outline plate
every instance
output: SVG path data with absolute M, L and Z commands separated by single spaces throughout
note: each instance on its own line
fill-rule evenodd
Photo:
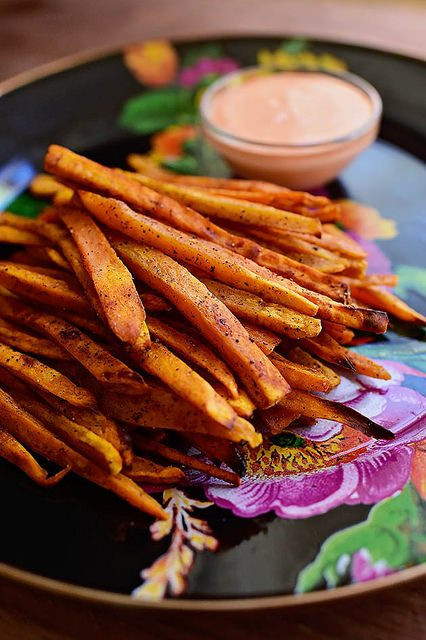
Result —
M 422 564 L 426 542 L 426 422 L 426 351 L 424 331 L 395 327 L 386 338 L 356 347 L 362 352 L 384 361 L 393 373 L 392 383 L 378 384 L 359 377 L 345 380 L 339 398 L 382 422 L 399 428 L 396 442 L 366 450 L 352 442 L 349 430 L 321 422 L 313 433 L 290 433 L 277 444 L 274 460 L 269 453 L 251 463 L 251 477 L 246 476 L 240 488 L 231 489 L 215 484 L 163 495 L 175 517 L 170 534 L 154 541 L 149 519 L 103 491 L 75 477 L 67 477 L 55 488 L 41 491 L 14 468 L 1 461 L 2 511 L 0 550 L 2 580 L 101 603 L 129 606 L 189 609 L 238 609 L 291 605 L 328 600 L 405 581 L 426 572 Z M 323 187 L 328 194 L 345 199 L 346 223 L 368 250 L 374 271 L 396 271 L 400 277 L 398 293 L 419 311 L 426 313 L 425 218 L 426 185 L 424 164 L 426 135 L 424 65 L 417 60 L 344 44 L 277 38 L 229 38 L 213 41 L 168 43 L 163 41 L 145 43 L 92 59 L 66 61 L 30 75 L 26 74 L 0 86 L 0 201 L 31 216 L 38 206 L 24 190 L 33 174 L 40 169 L 47 145 L 54 141 L 109 165 L 123 165 L 128 152 L 146 152 L 152 143 L 157 157 L 170 167 L 214 174 L 224 170 L 222 162 L 201 143 L 181 145 L 194 125 L 197 103 L 204 88 L 218 75 L 239 66 L 262 65 L 337 69 L 345 67 L 374 84 L 384 100 L 384 117 L 379 140 L 344 171 L 339 180 Z M 210 527 L 208 535 L 197 530 L 200 517 Z M 185 556 L 191 568 L 186 577 L 179 567 Z

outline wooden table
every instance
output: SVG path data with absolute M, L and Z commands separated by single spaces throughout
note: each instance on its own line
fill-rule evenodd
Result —
M 426 621 L 424 601 L 426 581 L 422 580 L 410 583 L 401 588 L 396 588 L 360 597 L 354 597 L 327 605 L 319 604 L 283 610 L 212 613 L 186 613 L 167 611 L 133 610 L 132 616 L 123 611 L 84 602 L 73 602 L 32 593 L 30 588 L 19 585 L 4 585 L 0 578 L 0 639 L 5 640 L 189 640 L 202 638 L 206 640 L 340 640 L 422 640 L 425 636 Z
M 118 46 L 125 42 L 161 36 L 202 36 L 232 33 L 294 34 L 331 39 L 367 45 L 426 58 L 426 41 L 424 34 L 426 19 L 426 3 L 422 0 L 317 0 L 10 0 L 0 0 L 0 80 L 40 64 L 83 50 Z M 386 640 L 392 636 L 400 640 L 420 640 L 426 634 L 425 578 L 412 583 L 367 597 L 345 600 L 332 605 L 265 613 L 191 615 L 176 619 L 176 615 L 144 613 L 135 615 L 131 623 L 122 624 L 118 612 L 103 610 L 94 605 L 51 602 L 48 596 L 39 599 L 26 588 L 0 584 L 0 640 L 108 640 L 146 638 L 185 640 L 202 635 L 206 640 L 224 638 L 251 640 L 278 638 L 332 640 Z M 63 620 L 72 607 L 71 622 L 63 629 Z
M 426 20 L 426 0 L 327 0 L 0 0 L 0 80 L 35 66 L 78 51 L 108 46 L 117 47 L 126 42 L 161 36 L 203 36 L 222 33 L 294 34 L 354 43 L 390 50 L 426 59 L 426 40 L 424 36 Z

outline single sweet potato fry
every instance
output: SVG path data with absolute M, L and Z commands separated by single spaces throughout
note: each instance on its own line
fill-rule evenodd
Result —
M 213 385 L 217 392 L 225 398 L 238 415 L 244 418 L 250 418 L 254 412 L 256 408 L 254 404 L 246 392 L 242 389 L 238 389 L 238 393 L 236 397 L 230 397 L 228 393 L 223 386 L 218 384 Z
M 409 307 L 407 304 L 392 293 L 376 286 L 368 286 L 353 285 L 352 288 L 353 295 L 362 302 L 387 312 L 402 321 L 421 325 L 426 325 L 426 317 Z
M 289 250 L 280 250 L 284 255 L 298 264 L 313 269 L 317 272 L 327 275 L 336 276 L 340 274 L 346 273 L 350 265 L 349 261 L 337 255 L 331 259 L 304 252 L 292 250 L 288 249 Z
M 66 320 L 72 324 L 77 326 L 82 329 L 97 337 L 101 337 L 103 341 L 107 339 L 107 331 L 104 327 L 98 320 L 94 314 L 80 314 L 67 310 L 61 311 L 61 316 Z
M 182 470 L 176 467 L 170 466 L 163 466 L 148 459 L 140 456 L 135 456 L 131 467 L 125 470 L 124 474 L 133 480 L 138 483 L 161 485 L 176 485 L 186 480 L 186 476 Z
M 282 210 L 299 214 L 306 217 L 315 218 L 321 221 L 325 222 L 338 220 L 340 216 L 340 208 L 338 204 L 329 202 L 328 204 L 303 204 L 303 200 L 293 196 L 297 196 L 304 192 L 290 192 L 282 196 L 278 194 L 269 193 L 261 191 L 251 191 L 211 188 L 208 190 L 218 196 L 225 196 L 239 200 L 261 203 Z M 304 196 L 310 196 L 307 192 Z M 318 201 L 322 198 L 318 196 Z M 201 189 L 206 187 L 197 187 Z
M 399 276 L 396 274 L 366 274 L 361 281 L 354 281 L 348 280 L 353 284 L 361 286 L 370 285 L 381 287 L 382 286 L 393 287 L 397 287 L 399 280 Z
M 23 352 L 44 357 L 55 360 L 66 360 L 71 357 L 65 350 L 51 341 L 42 337 L 24 331 L 13 324 L 0 317 L 0 341 Z M 0 316 L 2 312 L 0 302 Z
M 388 380 L 391 376 L 383 367 L 372 360 L 341 345 L 330 335 L 323 331 L 319 336 L 314 339 L 304 339 L 300 342 L 303 348 L 328 362 L 330 362 L 364 375 L 379 379 Z
M 293 390 L 280 404 L 284 411 L 292 411 L 308 417 L 325 419 L 340 422 L 349 426 L 371 437 L 388 440 L 394 438 L 394 434 L 387 429 L 379 425 L 372 420 L 364 416 L 353 409 L 345 405 L 330 401 L 304 391 L 298 390 Z
M 41 237 L 29 231 L 23 230 L 18 229 L 12 226 L 9 226 L 5 224 L 0 224 L 0 243 L 13 244 L 19 244 L 31 246 L 43 246 L 45 243 Z
M 300 203 L 312 209 L 319 208 L 332 204 L 339 204 L 332 202 L 327 196 L 316 196 L 308 192 L 292 190 L 277 184 L 260 180 L 246 179 L 224 178 L 184 174 L 178 174 L 158 166 L 149 155 L 133 154 L 127 155 L 127 162 L 132 169 L 144 175 L 166 181 L 206 189 L 219 189 L 250 193 L 258 193 L 276 197 L 286 198 L 296 203 Z
M 303 239 L 313 245 L 327 249 L 330 251 L 340 253 L 340 254 L 355 258 L 365 258 L 367 254 L 365 250 L 354 240 L 351 237 L 346 235 L 342 236 L 325 231 L 330 229 L 331 225 L 323 225 L 323 231 L 320 237 L 309 234 L 304 234 L 297 232 L 294 235 Z M 272 229 L 276 233 L 276 228 Z
M 2 264 L 6 265 L 10 264 L 36 273 L 49 276 L 56 279 L 63 280 L 76 287 L 78 286 L 78 282 L 74 276 L 70 273 L 61 269 L 54 268 L 45 266 L 20 263 L 16 261 L 9 261 L 3 260 Z
M 301 417 L 301 413 L 296 410 L 292 411 L 284 407 L 280 404 L 279 404 L 269 409 L 260 411 L 259 416 L 265 432 L 269 435 L 275 435 L 279 434 L 291 425 L 295 421 Z
M 317 371 L 327 379 L 331 390 L 340 384 L 341 379 L 339 375 L 332 369 L 306 351 L 297 346 L 298 347 L 291 348 L 287 353 L 287 358 L 296 363 L 309 367 L 309 368 Z
M 21 353 L 0 342 L 0 365 L 35 388 L 45 391 L 66 401 L 73 405 L 85 407 L 91 407 L 95 405 L 96 401 L 93 395 L 88 391 L 76 385 L 63 375 L 57 371 L 28 355 Z
M 129 393 L 143 393 L 146 389 L 146 385 L 141 376 L 115 357 L 106 349 L 94 341 L 74 326 L 59 318 L 37 312 L 27 314 L 28 322 L 32 321 L 35 327 L 49 336 L 78 361 L 99 381 L 108 385 L 124 385 Z
M 274 303 L 266 302 L 260 297 L 248 292 L 237 289 L 211 279 L 201 278 L 201 280 L 214 295 L 218 298 L 238 317 L 271 330 L 278 334 L 282 334 L 297 339 L 303 337 L 313 337 L 319 334 L 321 330 L 321 321 Z
M 159 342 L 154 342 L 148 352 L 142 352 L 134 346 L 131 352 L 132 358 L 139 366 L 152 375 L 158 378 L 184 399 L 222 426 L 231 429 L 236 418 L 237 414 L 223 397 L 219 395 L 209 383 L 179 358 Z
M 169 257 L 152 248 L 140 246 L 128 240 L 116 240 L 114 246 L 135 274 L 171 301 L 218 351 L 231 368 L 239 375 L 256 406 L 264 407 L 273 405 L 288 392 L 289 387 L 277 370 L 255 344 L 251 341 L 247 332 L 223 303 L 210 293 L 208 289 L 187 270 Z
M 87 301 L 76 288 L 64 280 L 60 280 L 19 267 L 10 262 L 8 263 L 0 263 L 0 284 L 15 294 L 31 301 L 37 302 L 61 309 L 63 308 L 75 311 L 81 311 L 85 312 L 91 310 Z
M 177 463 L 190 468 L 195 469 L 210 476 L 215 477 L 237 486 L 240 484 L 240 478 L 236 473 L 219 468 L 214 465 L 203 462 L 195 457 L 184 454 L 168 446 L 156 441 L 143 436 L 136 432 L 133 437 L 136 447 L 143 451 L 155 454 L 163 458 Z
M 225 363 L 217 356 L 202 342 L 196 337 L 175 328 L 157 318 L 149 317 L 147 322 L 150 333 L 170 348 L 192 363 L 205 370 L 225 387 L 235 399 L 238 395 L 238 389 L 237 384 L 233 375 Z
M 157 312 L 170 311 L 172 307 L 169 302 L 159 295 L 153 292 L 142 291 L 138 291 L 145 309 L 153 313 Z
M 216 195 L 225 196 L 241 200 L 245 200 L 256 203 L 261 203 L 287 212 L 291 212 L 312 218 L 316 218 L 320 221 L 325 222 L 331 222 L 339 220 L 341 214 L 340 205 L 322 196 L 314 196 L 306 192 L 299 192 L 287 190 L 282 186 L 282 194 L 269 192 L 265 190 L 255 190 L 247 191 L 242 189 L 216 188 L 194 185 L 193 186 L 200 188 L 207 189 Z M 157 178 L 166 181 L 170 181 L 169 178 L 160 176 Z M 187 176 L 178 176 L 184 180 Z
M 131 274 L 117 255 L 105 236 L 93 220 L 85 213 L 77 209 L 65 208 L 60 210 L 60 217 L 70 232 L 80 253 L 84 266 L 92 281 L 97 294 L 105 316 L 112 331 L 121 341 L 132 343 L 140 338 L 145 320 L 145 314 L 141 300 L 136 290 Z M 145 346 L 149 346 L 149 335 L 146 333 L 148 342 Z
M 322 332 L 320 337 L 315 340 L 305 340 L 300 343 L 303 349 L 327 362 L 337 365 L 355 372 L 355 367 L 348 356 L 348 351 L 330 336 L 324 332 Z
M 290 230 L 296 230 L 314 234 L 320 234 L 321 224 L 318 220 L 259 203 L 247 201 L 243 202 L 230 197 L 214 195 L 213 193 L 192 187 L 163 181 L 139 174 L 130 174 L 147 187 L 164 194 L 204 214 L 217 218 L 236 221 L 242 223 L 257 225 L 271 225 Z
M 26 231 L 32 233 L 37 234 L 37 225 L 36 221 L 32 218 L 25 216 L 5 211 L 0 213 L 0 226 L 7 225 L 5 226 L 13 227 L 18 230 Z M 45 245 L 45 241 L 40 244 Z
M 321 258 L 327 261 L 339 263 L 336 270 L 342 270 L 350 263 L 337 254 L 317 244 L 314 246 L 305 240 L 303 235 L 298 235 L 291 232 L 280 233 L 280 231 L 273 227 L 250 227 L 246 229 L 242 228 L 240 229 L 248 234 L 247 235 L 252 236 L 267 243 L 267 246 L 274 246 L 283 251 L 284 255 L 288 251 L 293 251 Z M 311 237 L 316 238 L 316 236 Z
M 30 185 L 31 192 L 34 196 L 44 198 L 53 198 L 56 205 L 58 203 L 64 204 L 69 202 L 73 196 L 73 190 L 59 182 L 52 176 L 45 174 L 38 174 L 32 181 Z
M 199 186 L 195 184 L 192 185 L 188 184 L 187 186 L 195 187 L 197 189 L 207 190 L 211 194 L 217 196 L 222 196 L 234 199 L 273 206 L 275 197 L 272 193 L 268 193 L 259 191 L 242 190 L 226 188 Z M 149 176 L 149 174 L 144 174 L 144 172 L 139 172 L 149 177 L 166 182 L 177 182 L 166 177 Z M 178 184 L 182 185 L 185 183 L 179 182 Z M 279 207 L 284 209 L 286 207 Z
M 223 191 L 223 195 L 232 191 L 234 197 L 241 198 L 241 194 L 245 194 L 246 198 L 262 196 L 266 199 L 259 201 L 281 208 L 288 208 L 282 204 L 288 205 L 290 211 L 316 217 L 330 217 L 333 211 L 333 220 L 338 218 L 340 214 L 340 205 L 323 196 L 315 196 L 306 192 L 294 191 L 276 184 L 255 180 L 219 178 L 206 176 L 182 175 L 158 167 L 149 156 L 138 154 L 130 154 L 127 158 L 128 164 L 137 172 L 156 179 L 204 189 Z
M 316 293 L 316 292 L 303 290 L 306 296 L 318 305 L 317 315 L 323 320 L 329 320 L 338 324 L 342 324 L 350 328 L 358 329 L 378 334 L 385 333 L 388 326 L 388 319 L 387 314 L 382 311 L 372 309 L 356 307 L 352 305 L 345 305 L 336 301 Z
M 355 351 L 342 347 L 346 350 L 347 358 L 357 373 L 378 379 L 386 380 L 390 380 L 391 376 L 387 370 L 373 360 Z
M 331 322 L 323 319 L 322 324 L 324 331 L 336 340 L 340 344 L 350 344 L 354 337 L 354 332 L 343 325 Z
M 253 341 L 261 350 L 266 355 L 270 355 L 281 342 L 281 337 L 274 333 L 264 328 L 261 328 L 250 323 L 244 320 L 240 320 L 241 324 L 246 330 L 249 335 L 251 341 Z
M 27 265 L 49 267 L 51 266 L 51 262 L 47 255 L 45 251 L 46 247 L 28 247 L 28 246 L 20 250 L 15 251 L 8 257 L 9 261 L 18 263 L 22 265 L 29 266 Z
M 207 435 L 196 433 L 181 433 L 180 438 L 190 446 L 195 446 L 201 453 L 205 455 L 213 462 L 225 463 L 229 467 L 232 469 L 239 469 L 241 466 L 241 459 L 238 454 L 235 444 L 228 440 L 218 438 Z
M 315 392 L 326 392 L 330 390 L 330 384 L 327 378 L 321 373 L 304 365 L 298 364 L 291 361 L 278 354 L 272 354 L 271 359 L 274 364 L 287 380 L 293 389 L 300 389 Z
M 12 435 L 4 427 L 0 425 L 0 456 L 23 471 L 29 477 L 40 486 L 47 487 L 56 485 L 67 473 L 69 469 L 64 469 L 48 478 L 48 474 L 35 459 L 27 449 Z
M 39 232 L 54 243 L 58 244 L 62 252 L 70 265 L 72 270 L 90 302 L 91 306 L 102 321 L 107 324 L 103 309 L 91 278 L 84 267 L 81 256 L 75 243 L 67 231 L 57 223 L 48 222 L 38 219 Z
M 51 262 L 52 262 L 63 270 L 67 271 L 71 271 L 71 268 L 68 262 L 58 250 L 52 247 L 45 247 L 45 252 Z

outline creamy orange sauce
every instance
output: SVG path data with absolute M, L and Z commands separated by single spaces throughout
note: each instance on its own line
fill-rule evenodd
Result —
M 342 137 L 355 131 L 367 122 L 373 111 L 372 102 L 362 90 L 343 79 L 316 72 L 281 72 L 267 75 L 254 75 L 229 84 L 213 96 L 209 116 L 212 123 L 224 131 L 240 138 L 261 143 L 278 144 L 314 144 Z

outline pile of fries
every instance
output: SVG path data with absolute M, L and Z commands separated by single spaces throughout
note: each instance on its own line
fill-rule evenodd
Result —
M 293 191 L 266 182 L 177 175 L 158 169 L 144 156 L 130 155 L 131 172 L 105 167 L 54 144 L 44 158 L 47 174 L 38 176 L 31 186 L 34 195 L 51 198 L 52 203 L 35 220 L 5 212 L 0 215 L 0 242 L 22 246 L 0 263 L 0 454 L 42 486 L 55 485 L 69 470 L 113 492 L 137 508 L 158 518 L 166 517 L 162 507 L 142 486 L 179 485 L 188 481 L 184 470 L 195 469 L 234 485 L 240 482 L 235 463 L 239 447 L 256 447 L 294 423 L 310 425 L 317 417 L 341 422 L 371 438 L 392 438 L 391 432 L 349 408 L 324 398 L 324 394 L 339 385 L 341 368 L 385 380 L 390 376 L 382 366 L 348 348 L 358 331 L 382 335 L 388 327 L 388 313 L 402 321 L 425 325 L 426 319 L 383 287 L 395 285 L 394 275 L 367 275 L 365 250 L 334 224 L 339 218 L 339 205 L 326 198 Z M 32 454 L 39 454 L 60 469 L 50 475 Z M 204 456 L 187 455 L 192 446 Z

